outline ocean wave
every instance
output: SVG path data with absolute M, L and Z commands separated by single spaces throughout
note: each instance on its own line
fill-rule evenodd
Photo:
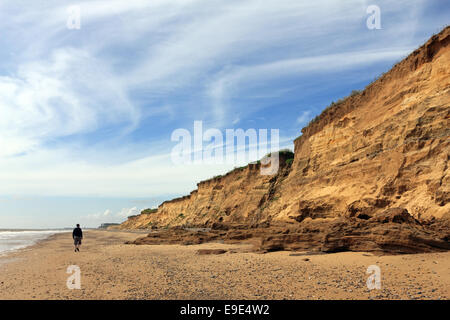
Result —
M 20 230 L 22 231 L 14 230 L 5 230 L 0 232 L 0 254 L 4 254 L 5 252 L 9 252 L 25 248 L 34 244 L 39 240 L 43 240 L 54 234 L 65 232 L 69 232 L 69 230 Z

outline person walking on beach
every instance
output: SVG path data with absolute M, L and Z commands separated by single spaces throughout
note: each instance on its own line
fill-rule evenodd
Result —
M 83 234 L 79 224 L 77 224 L 75 229 L 73 231 L 73 237 L 75 248 L 75 252 L 80 251 L 79 248 L 80 244 L 81 246 L 81 241 L 83 237 Z

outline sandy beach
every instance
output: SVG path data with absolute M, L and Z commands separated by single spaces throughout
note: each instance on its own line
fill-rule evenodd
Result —
M 125 245 L 124 241 L 132 240 L 141 235 L 130 232 L 92 231 L 86 231 L 83 245 L 79 253 L 74 252 L 70 233 L 57 234 L 33 246 L 0 257 L 0 299 L 450 299 L 450 252 L 442 253 L 388 256 L 375 256 L 368 253 L 348 252 L 320 255 L 312 255 L 283 251 L 264 254 L 250 253 L 248 245 L 230 245 L 215 243 L 188 246 L 174 245 Z M 366 281 L 369 276 L 366 272 L 369 265 L 378 265 L 381 270 L 381 289 L 367 290 Z M 81 273 L 81 289 L 68 290 L 66 283 L 69 276 L 66 272 L 69 265 L 79 265 Z M 197 255 L 199 249 L 226 249 L 227 253 L 216 255 Z

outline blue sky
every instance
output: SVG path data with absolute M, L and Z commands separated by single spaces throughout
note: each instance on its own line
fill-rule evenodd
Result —
M 299 135 L 302 127 L 329 104 L 357 89 L 361 89 L 449 23 L 450 7 L 440 0 L 380 1 L 350 0 L 346 1 L 254 0 L 185 0 L 31 1 L 1 0 L 0 9 L 0 228 L 66 227 L 78 222 L 85 226 L 96 226 L 103 222 L 119 222 L 147 207 L 154 207 L 164 200 L 191 192 L 199 181 L 232 169 L 234 165 L 199 165 L 177 166 L 172 163 L 170 153 L 175 144 L 170 138 L 174 129 L 183 128 L 192 131 L 194 120 L 202 120 L 205 128 L 280 129 L 281 147 L 293 147 L 292 140 Z M 368 5 L 379 5 L 381 12 L 381 29 L 367 29 Z M 68 6 L 80 7 L 81 29 L 67 29 Z

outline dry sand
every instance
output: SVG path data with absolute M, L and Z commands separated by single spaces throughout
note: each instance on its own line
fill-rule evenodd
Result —
M 83 245 L 79 253 L 74 252 L 70 233 L 57 234 L 33 246 L 0 258 L 0 299 L 450 299 L 450 252 L 394 256 L 376 256 L 366 253 L 349 252 L 321 255 L 305 255 L 300 253 L 282 252 L 259 254 L 246 252 L 248 245 L 228 245 L 217 243 L 187 246 L 173 245 L 138 246 L 122 244 L 127 240 L 132 240 L 140 235 L 133 232 L 86 231 Z M 367 277 L 366 270 L 369 265 L 378 265 L 381 270 L 381 290 L 368 290 L 366 284 Z M 69 275 L 66 271 L 69 265 L 79 265 L 81 272 L 81 289 L 69 290 L 65 284 Z M 219 255 L 197 255 L 198 249 L 222 249 L 235 251 Z

